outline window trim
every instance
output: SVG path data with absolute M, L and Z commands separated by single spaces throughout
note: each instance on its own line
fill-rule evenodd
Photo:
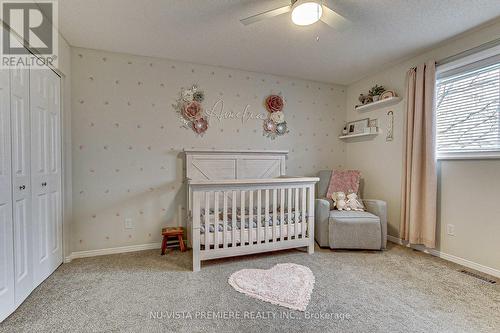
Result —
M 496 61 L 500 56 L 500 45 L 497 45 L 490 48 L 483 50 L 477 52 L 452 61 L 437 65 L 436 70 L 436 75 L 435 79 L 436 83 L 436 90 L 438 80 L 442 79 L 450 75 L 450 73 L 456 73 L 460 68 L 466 70 L 473 66 L 474 67 L 480 67 L 487 66 L 492 59 Z M 438 152 L 436 147 L 436 160 L 481 160 L 500 159 L 500 150 L 467 150 L 452 152 Z M 437 121 L 435 125 L 437 127 Z
M 441 152 L 436 154 L 436 159 L 439 160 L 491 160 L 500 159 L 500 151 L 465 151 L 461 152 Z
M 492 47 L 463 57 L 452 61 L 440 64 L 438 61 L 436 68 L 436 75 L 437 79 L 441 77 L 446 72 L 458 69 L 458 68 L 468 66 L 476 62 L 479 62 L 489 58 L 495 57 L 500 55 L 500 44 Z

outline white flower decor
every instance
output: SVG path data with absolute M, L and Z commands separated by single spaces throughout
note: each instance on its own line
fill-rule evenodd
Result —
M 270 114 L 270 119 L 274 122 L 278 124 L 284 122 L 285 118 L 284 113 L 281 111 L 277 111 L 279 112 L 274 112 Z
M 184 102 L 191 102 L 193 101 L 194 93 L 192 89 L 188 89 L 190 90 L 184 90 L 182 93 L 182 98 Z

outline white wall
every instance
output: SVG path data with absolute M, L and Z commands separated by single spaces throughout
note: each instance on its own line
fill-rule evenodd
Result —
M 354 106 L 359 103 L 357 99 L 360 93 L 366 93 L 371 86 L 378 84 L 396 91 L 404 97 L 406 71 L 413 66 L 431 59 L 439 60 L 498 38 L 500 34 L 500 19 L 495 22 L 478 30 L 460 36 L 409 60 L 390 66 L 376 74 L 347 86 L 346 118 L 350 120 L 368 117 L 378 118 L 380 127 L 385 132 L 372 139 L 355 141 L 347 144 L 346 149 L 347 153 L 346 162 L 347 167 L 362 170 L 365 180 L 365 197 L 381 198 L 388 201 L 389 214 L 389 234 L 399 238 L 402 158 L 403 116 L 405 108 L 405 101 L 393 107 L 365 113 L 360 113 L 354 110 Z M 500 269 L 500 243 L 497 238 L 500 233 L 500 209 L 498 204 L 500 193 L 500 160 L 488 161 L 440 161 L 439 225 L 437 234 L 439 251 L 496 269 Z M 387 143 L 385 137 L 388 120 L 386 112 L 393 109 L 395 116 L 395 140 Z M 450 236 L 446 234 L 446 224 L 454 224 L 456 236 Z
M 344 162 L 344 144 L 336 138 L 345 116 L 345 87 L 301 80 L 166 60 L 76 48 L 72 48 L 73 205 L 74 219 L 73 229 L 74 251 L 81 251 L 160 242 L 161 226 L 175 225 L 179 207 L 185 207 L 185 187 L 183 183 L 183 164 L 181 151 L 185 148 L 290 149 L 287 173 L 291 175 L 313 175 L 323 168 L 342 167 Z M 284 111 L 290 130 L 288 135 L 272 140 L 262 135 L 262 120 L 243 123 L 239 120 L 227 120 L 221 123 L 212 118 L 208 132 L 202 137 L 197 137 L 192 130 L 181 129 L 179 119 L 172 107 L 182 87 L 188 87 L 196 82 L 206 95 L 205 108 L 209 108 L 221 97 L 225 103 L 225 110 L 242 111 L 248 103 L 252 112 L 265 113 L 263 101 L 269 94 L 282 93 L 286 101 Z M 135 229 L 124 229 L 124 218 L 132 218 Z

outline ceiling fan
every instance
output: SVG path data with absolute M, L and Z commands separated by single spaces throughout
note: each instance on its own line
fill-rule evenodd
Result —
M 291 0 L 291 4 L 283 7 L 278 8 L 254 15 L 240 20 L 242 24 L 247 25 L 266 19 L 275 17 L 287 13 L 291 11 L 291 20 L 297 25 L 304 26 L 312 24 L 320 20 L 332 27 L 338 30 L 343 30 L 351 23 L 345 18 L 328 7 L 324 5 L 322 0 Z

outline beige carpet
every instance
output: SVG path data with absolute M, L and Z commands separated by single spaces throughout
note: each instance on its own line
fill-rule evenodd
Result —
M 173 252 L 161 258 L 158 250 L 80 259 L 62 266 L 32 294 L 16 312 L 0 325 L 0 332 L 245 332 L 300 332 L 496 332 L 500 332 L 500 284 L 492 285 L 459 272 L 460 267 L 434 257 L 391 244 L 387 251 L 381 252 L 317 250 L 314 256 L 295 250 L 213 261 L 203 265 L 200 273 L 190 273 L 190 253 Z M 314 289 L 306 312 L 290 310 L 249 297 L 234 290 L 227 282 L 229 274 L 244 268 L 267 269 L 278 263 L 295 263 L 309 267 L 316 277 Z

